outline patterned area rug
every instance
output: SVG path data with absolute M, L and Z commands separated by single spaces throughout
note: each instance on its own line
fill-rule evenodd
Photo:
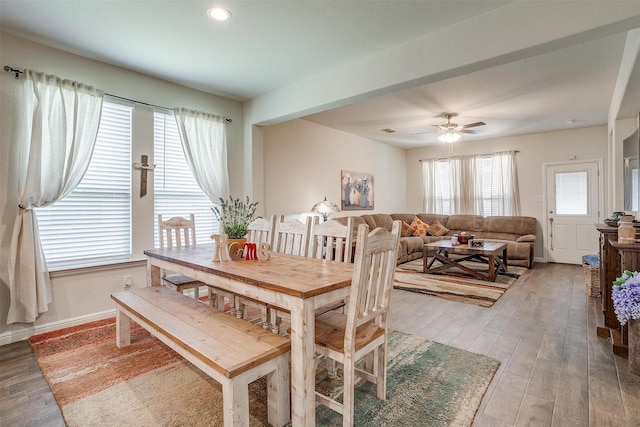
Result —
M 456 301 L 474 304 L 486 307 L 492 306 L 521 275 L 528 270 L 524 267 L 508 266 L 508 272 L 501 272 L 494 282 L 478 280 L 465 275 L 461 269 L 449 269 L 446 274 L 423 274 L 423 260 L 419 259 L 396 266 L 394 288 L 409 291 L 421 293 Z M 463 265 L 483 273 L 487 273 L 487 265 L 479 262 L 465 261 Z M 435 268 L 440 264 L 436 261 Z
M 137 325 L 132 324 L 132 345 L 119 350 L 115 345 L 115 318 L 104 320 L 35 336 L 30 339 L 34 353 L 69 426 L 222 426 L 221 389 L 219 385 Z M 440 426 L 469 426 L 488 386 L 499 365 L 497 360 L 433 342 L 415 336 L 394 331 L 389 334 L 388 388 L 386 401 L 376 400 L 375 388 L 363 383 L 357 390 L 355 419 L 358 426 L 405 426 L 409 425 Z M 266 382 L 262 379 L 250 384 L 251 426 L 266 426 Z M 341 415 L 320 406 L 317 411 L 317 425 L 330 426 L 341 424 Z M 330 378 L 319 368 L 318 377 L 319 387 L 330 392 L 340 381 L 339 377 Z

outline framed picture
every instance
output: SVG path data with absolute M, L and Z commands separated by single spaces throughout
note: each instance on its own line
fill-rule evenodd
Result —
M 341 170 L 341 210 L 374 210 L 374 178 L 373 174 Z

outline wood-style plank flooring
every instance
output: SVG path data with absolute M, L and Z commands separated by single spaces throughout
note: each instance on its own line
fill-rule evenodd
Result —
M 626 360 L 612 354 L 608 340 L 596 336 L 595 330 L 601 319 L 598 302 L 586 295 L 583 271 L 580 266 L 556 264 L 537 264 L 490 309 L 403 291 L 393 290 L 390 323 L 391 328 L 419 335 L 435 341 L 491 356 L 501 361 L 501 365 L 488 390 L 476 415 L 474 426 L 640 426 L 640 377 L 629 373 Z M 26 341 L 0 347 L 0 426 L 64 426 L 64 421 Z

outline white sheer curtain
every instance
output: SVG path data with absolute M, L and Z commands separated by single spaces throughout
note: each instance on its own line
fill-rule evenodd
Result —
M 482 173 L 482 157 L 478 155 L 451 158 L 449 161 L 450 186 L 451 196 L 451 211 L 460 214 L 475 214 L 479 212 L 483 212 Z
M 46 312 L 51 301 L 51 292 L 48 273 L 39 238 L 36 214 L 33 208 L 47 206 L 66 196 L 78 185 L 87 169 L 93 152 L 101 116 L 103 92 L 78 82 L 67 80 L 26 69 L 23 75 L 23 92 L 21 134 L 15 141 L 18 147 L 17 169 L 18 173 L 18 194 L 20 207 L 14 226 L 9 255 L 9 279 L 10 301 L 7 323 L 34 322 L 39 314 Z
M 425 212 L 441 214 L 444 213 L 442 188 L 444 187 L 440 181 L 440 177 L 438 169 L 438 159 L 430 159 L 428 160 L 422 160 L 423 186 L 424 206 Z
M 213 203 L 217 203 L 220 198 L 226 198 L 229 194 L 229 185 L 227 165 L 226 126 L 222 117 L 217 116 L 202 112 L 177 107 L 174 112 L 186 160 L 196 180 L 203 191 Z
M 492 159 L 492 168 L 491 201 L 491 215 L 520 215 L 521 211 L 519 187 L 516 159 L 516 151 L 495 152 Z
M 520 215 L 520 198 L 515 156 L 517 151 L 509 151 L 486 155 L 476 155 L 451 157 L 447 159 L 428 159 L 422 160 L 423 181 L 425 212 L 449 214 L 503 215 Z

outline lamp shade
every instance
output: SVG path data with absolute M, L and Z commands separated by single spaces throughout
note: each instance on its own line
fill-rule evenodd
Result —
M 325 196 L 324 200 L 317 203 L 312 207 L 311 211 L 322 215 L 325 221 L 328 219 L 329 214 L 340 211 L 339 207 L 335 203 L 328 201 Z

